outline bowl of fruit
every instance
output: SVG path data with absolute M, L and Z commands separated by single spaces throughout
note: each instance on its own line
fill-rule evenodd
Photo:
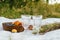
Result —
M 24 31 L 24 27 L 22 26 L 22 22 L 16 21 L 14 22 L 8 22 L 2 23 L 3 27 L 4 30 L 12 32 L 23 32 Z

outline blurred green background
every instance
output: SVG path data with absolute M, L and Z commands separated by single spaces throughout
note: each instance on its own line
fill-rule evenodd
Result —
M 55 3 L 54 5 L 49 4 L 49 0 L 44 1 L 46 0 L 0 0 L 0 16 L 1 16 L 9 18 L 20 18 L 22 14 L 23 15 L 43 15 L 43 18 L 49 18 L 50 17 L 51 18 L 52 17 L 56 18 L 60 18 L 60 4 Z

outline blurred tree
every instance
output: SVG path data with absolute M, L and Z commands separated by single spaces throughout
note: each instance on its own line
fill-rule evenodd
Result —
M 49 0 L 46 0 L 47 5 L 49 2 Z
M 11 10 L 14 4 L 14 0 L 9 0 L 9 6 Z

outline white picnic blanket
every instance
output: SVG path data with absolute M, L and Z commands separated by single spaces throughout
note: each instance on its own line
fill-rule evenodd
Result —
M 3 22 L 12 22 L 17 20 L 21 21 L 21 18 L 15 19 L 10 19 L 2 17 L 0 17 L 0 40 L 60 40 L 60 28 L 59 30 L 55 30 L 47 33 L 43 35 L 35 34 L 37 35 L 32 34 L 32 31 L 28 30 L 26 30 L 23 32 L 17 33 L 13 33 L 6 31 L 3 30 L 2 25 Z M 42 21 L 42 25 L 48 24 L 56 22 L 60 22 L 60 18 L 46 18 L 48 19 L 43 19 Z

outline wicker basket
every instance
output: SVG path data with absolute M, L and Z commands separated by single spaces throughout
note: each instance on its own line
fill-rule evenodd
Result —
M 21 25 L 17 26 L 17 25 L 12 24 L 12 22 L 5 22 L 7 23 L 2 23 L 3 27 L 4 30 L 9 31 L 10 31 L 11 33 L 12 29 L 16 29 L 18 31 L 16 32 L 20 32 L 24 31 L 24 27 Z

